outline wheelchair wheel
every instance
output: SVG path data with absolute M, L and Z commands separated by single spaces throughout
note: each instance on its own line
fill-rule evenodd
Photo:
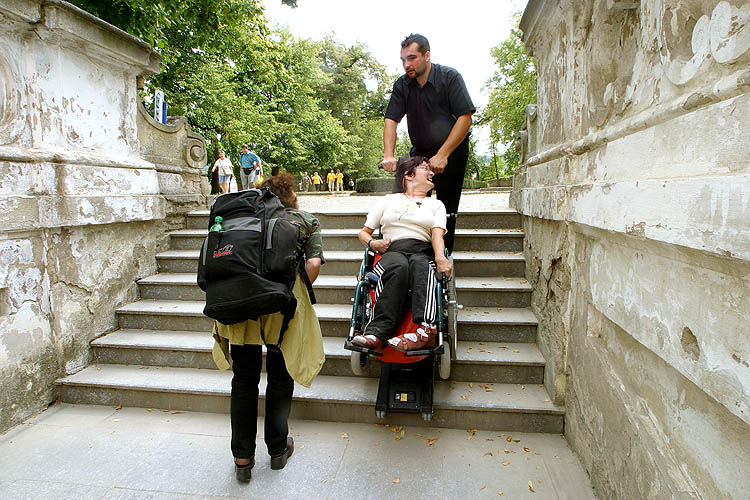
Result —
M 360 376 L 364 375 L 365 371 L 365 367 L 361 363 L 361 359 L 364 355 L 366 364 L 367 356 L 357 351 L 351 351 L 350 358 L 350 366 L 352 371 L 355 375 Z
M 439 358 L 439 375 L 441 379 L 446 380 L 450 378 L 451 366 L 451 348 L 450 343 L 444 342 L 443 346 L 444 352 Z

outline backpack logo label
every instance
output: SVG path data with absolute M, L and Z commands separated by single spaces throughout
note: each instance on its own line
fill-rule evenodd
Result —
M 229 244 L 225 246 L 214 251 L 212 255 L 212 258 L 218 258 L 223 256 L 230 255 L 233 253 L 233 244 Z

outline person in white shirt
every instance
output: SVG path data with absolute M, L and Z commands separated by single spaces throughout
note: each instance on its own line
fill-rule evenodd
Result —
M 451 274 L 451 263 L 445 256 L 446 208 L 440 200 L 426 196 L 434 187 L 432 181 L 433 173 L 425 157 L 415 155 L 398 166 L 396 175 L 394 193 L 384 196 L 368 214 L 365 224 L 359 234 L 359 240 L 383 255 L 372 270 L 380 277 L 375 292 L 376 302 L 369 321 L 362 335 L 355 336 L 352 340 L 353 344 L 374 349 L 381 349 L 385 342 L 402 351 L 425 349 L 434 346 L 437 317 L 437 306 L 435 294 L 437 279 L 436 273 Z M 419 327 L 416 332 L 394 336 L 395 330 L 410 303 L 412 310 L 412 319 Z M 372 234 L 379 226 L 383 239 L 373 239 Z M 408 296 L 410 288 L 412 293 L 410 302 Z
M 233 177 L 233 167 L 231 161 L 225 157 L 225 152 L 221 149 L 219 152 L 219 157 L 214 164 L 211 170 L 212 174 L 218 167 L 219 171 L 219 184 L 221 185 L 222 193 L 229 193 L 229 186 L 230 182 Z

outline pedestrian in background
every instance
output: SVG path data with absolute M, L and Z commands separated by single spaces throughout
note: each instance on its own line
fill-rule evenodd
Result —
M 317 171 L 316 171 L 312 177 L 312 181 L 314 186 L 314 190 L 319 192 L 322 188 L 322 179 Z
M 211 170 L 212 173 L 218 169 L 219 177 L 219 183 L 221 187 L 222 193 L 228 193 L 230 181 L 234 177 L 233 172 L 233 167 L 231 161 L 225 157 L 225 152 L 222 150 L 219 151 L 219 159 L 216 160 Z
M 242 144 L 242 152 L 240 156 L 240 170 L 242 186 L 243 189 L 251 189 L 261 182 L 262 174 L 261 160 L 254 151 L 249 151 L 247 144 Z
M 302 173 L 302 175 L 300 183 L 300 190 L 301 192 L 305 192 L 310 191 L 312 183 L 312 181 L 310 177 L 306 171 Z
M 345 174 L 341 173 L 340 169 L 336 169 L 335 180 L 336 178 L 336 191 L 343 191 L 343 181 L 344 175 Z
M 335 188 L 335 180 L 336 178 L 334 173 L 333 170 L 330 170 L 326 177 L 327 184 L 328 190 L 329 193 L 333 192 Z

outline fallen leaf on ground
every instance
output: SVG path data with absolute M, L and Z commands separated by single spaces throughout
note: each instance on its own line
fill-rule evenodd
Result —
M 185 412 L 183 411 L 174 411 L 170 413 L 174 415 L 177 414 L 182 414 Z
M 512 436 L 509 435 L 506 439 L 507 442 L 511 442 L 512 440 Z
M 342 432 L 341 435 L 342 439 L 348 439 L 349 437 L 348 433 Z
M 532 481 L 529 481 L 528 483 L 528 487 L 531 492 L 535 492 Z
M 322 478 L 321 483 L 323 483 L 327 482 L 327 479 L 323 479 Z
M 528 452 L 531 450 L 527 447 L 525 447 L 522 449 L 526 452 Z
M 393 426 L 395 427 L 391 428 L 391 432 L 395 433 L 400 431 L 401 429 L 402 431 L 403 426 Z
M 468 399 L 468 395 L 465 393 L 464 393 L 460 395 L 460 397 L 466 400 Z
M 495 390 L 489 387 L 485 387 L 485 391 L 488 392 L 492 392 Z
M 145 410 L 148 412 L 152 412 L 152 409 L 148 408 Z
M 471 382 L 469 382 L 468 385 L 470 388 L 473 388 L 473 383 Z
M 478 429 L 471 429 L 466 431 L 472 435 L 472 436 L 476 434 L 477 430 Z
M 377 427 L 385 427 L 385 424 L 383 424 L 375 423 L 374 426 Z
M 373 441 L 372 446 L 378 446 L 381 444 L 378 442 L 374 442 Z
M 117 410 L 121 410 L 122 408 L 122 404 L 118 405 L 115 409 L 117 412 Z
M 401 483 L 400 482 L 400 478 L 395 478 L 397 479 L 392 480 L 392 483 L 397 484 Z
M 517 353 L 521 352 L 518 350 L 513 350 L 512 352 Z
M 480 491 L 485 490 L 487 489 L 486 485 L 483 485 L 480 489 Z
M 504 309 L 501 308 L 497 308 L 497 311 L 500 312 Z
M 505 454 L 509 454 L 512 452 L 506 449 L 505 449 L 503 450 Z
M 519 440 L 513 440 L 514 443 L 518 443 L 521 441 Z
M 35 424 L 32 422 L 28 422 L 29 427 L 30 426 L 32 426 Z
M 522 284 L 526 284 L 529 282 L 525 280 L 521 280 L 520 283 Z
M 490 450 L 490 452 L 487 452 L 483 455 L 486 456 L 493 456 L 493 454 Z
M 500 496 L 504 496 L 504 492 L 498 492 L 499 497 Z
M 484 342 L 480 342 L 477 344 L 481 345 L 484 345 Z
M 405 431 L 403 428 L 401 431 L 394 436 L 394 439 L 398 441 L 403 439 L 405 432 Z
M 299 449 L 304 449 L 305 447 L 304 443 L 303 445 L 301 445 L 300 444 Z
M 506 466 L 510 464 L 510 462 L 509 461 L 505 461 L 501 463 L 503 464 L 501 465 Z

